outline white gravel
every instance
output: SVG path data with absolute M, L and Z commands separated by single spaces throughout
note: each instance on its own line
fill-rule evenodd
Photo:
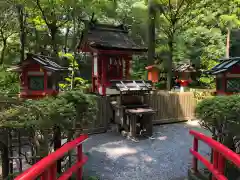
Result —
M 89 159 L 84 171 L 86 176 L 95 176 L 100 177 L 101 180 L 184 180 L 187 176 L 187 171 L 191 162 L 191 156 L 188 149 L 192 146 L 192 137 L 188 134 L 189 129 L 195 129 L 205 133 L 205 131 L 201 129 L 196 121 L 194 122 L 188 123 L 169 124 L 154 127 L 154 140 L 147 139 L 141 140 L 137 143 L 131 141 L 126 139 L 119 134 L 112 132 L 90 136 L 89 140 L 84 143 L 84 151 L 88 153 Z M 200 153 L 203 155 L 209 156 L 209 147 L 202 143 L 200 143 Z

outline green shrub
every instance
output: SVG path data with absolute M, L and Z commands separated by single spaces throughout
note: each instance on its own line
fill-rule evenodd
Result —
M 211 98 L 206 99 L 198 103 L 197 107 L 196 108 L 196 116 L 200 121 L 201 124 L 206 128 L 212 131 L 213 134 L 217 136 L 218 140 L 222 143 L 226 137 L 239 134 L 240 122 L 240 95 L 234 95 L 232 96 L 218 96 Z M 215 131 L 213 132 L 212 130 L 214 127 Z
M 80 91 L 70 91 L 62 93 L 55 97 L 48 97 L 38 100 L 27 100 L 19 105 L 15 105 L 9 108 L 4 110 L 0 115 L 1 123 L 2 126 L 13 127 L 23 127 L 37 129 L 46 129 L 51 128 L 56 124 L 64 130 L 68 130 L 68 128 L 72 128 L 75 122 L 80 121 L 79 124 L 83 120 L 89 117 L 96 116 L 96 111 L 97 109 L 95 101 L 94 96 L 85 94 Z M 77 116 L 80 117 L 82 118 L 77 118 Z M 81 110 L 78 109 L 81 108 Z
M 19 75 L 16 73 L 11 72 L 7 72 L 6 69 L 1 67 L 0 70 L 0 94 L 6 95 L 9 94 L 18 94 L 19 90 Z
M 214 96 L 214 91 L 208 90 L 204 90 L 190 89 L 190 91 L 192 91 L 194 95 L 194 97 L 197 101 L 198 102 L 199 102 L 207 98 L 210 98 Z
M 196 116 L 199 118 L 201 125 L 209 130 L 213 133 L 213 138 L 214 138 L 232 150 L 236 152 L 237 146 L 236 142 L 234 142 L 233 138 L 240 135 L 240 95 L 233 95 L 231 96 L 217 96 L 213 98 L 204 99 L 197 105 L 196 110 Z M 235 179 L 239 178 L 240 174 L 239 170 L 228 161 L 226 165 L 225 173 L 228 179 Z

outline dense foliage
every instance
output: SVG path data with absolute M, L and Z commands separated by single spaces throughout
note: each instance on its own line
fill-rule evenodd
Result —
M 201 125 L 211 131 L 217 140 L 229 146 L 233 145 L 231 144 L 233 140 L 233 136 L 239 135 L 240 121 L 240 95 L 234 95 L 232 96 L 217 96 L 212 98 L 208 98 L 199 102 L 196 108 L 196 116 L 199 118 Z
M 240 95 L 235 95 L 231 96 L 219 96 L 212 98 L 208 98 L 198 103 L 196 110 L 196 114 L 200 121 L 201 125 L 207 129 L 212 132 L 214 138 L 225 145 L 232 150 L 239 153 L 239 141 L 240 131 L 239 133 L 240 125 Z M 239 170 L 233 164 L 227 163 L 225 175 L 230 179 L 235 179 L 239 178 Z
M 1 69 L 0 67 L 0 92 L 1 96 L 8 95 L 16 95 L 19 91 L 19 75 L 16 73 L 7 72 L 6 70 L 7 69 L 2 67 Z
M 94 12 L 94 18 L 101 22 L 119 24 L 123 23 L 128 26 L 132 37 L 139 44 L 147 44 L 148 1 L 144 0 L 116 0 L 112 1 L 106 0 L 84 0 L 64 1 L 52 0 L 51 2 L 44 0 L 21 0 L 11 1 L 1 2 L 0 25 L 1 59 L 0 64 L 11 64 L 19 61 L 20 45 L 19 31 L 21 23 L 24 25 L 25 39 L 25 52 L 40 52 L 57 56 L 61 52 L 74 54 L 76 49 L 77 41 L 80 37 L 86 21 L 90 20 Z M 239 25 L 238 15 L 239 9 L 239 0 L 222 0 L 218 1 L 214 0 L 173 0 L 169 1 L 163 0 L 152 0 L 156 11 L 156 48 L 156 53 L 160 55 L 159 59 L 164 62 L 167 66 L 171 66 L 171 62 L 182 61 L 189 59 L 200 69 L 209 69 L 216 63 L 215 60 L 225 55 L 225 42 L 227 30 L 238 27 Z M 133 77 L 140 77 L 145 76 L 143 67 L 138 71 L 134 70 Z M 21 22 L 20 15 L 16 7 L 23 7 L 23 21 Z M 212 80 L 203 77 L 199 80 L 208 83 Z M 147 58 L 138 58 L 140 63 L 145 63 Z M 168 58 L 172 56 L 172 61 Z M 81 62 L 81 58 L 76 60 Z M 23 6 L 15 6 L 19 4 Z
M 39 100 L 27 100 L 18 105 L 14 105 L 4 111 L 0 113 L 1 126 L 12 127 L 19 127 L 19 126 L 38 130 L 41 129 L 50 129 L 56 125 L 66 132 L 70 129 L 74 128 L 78 124 L 82 124 L 86 123 L 90 124 L 93 119 L 96 118 L 96 112 L 97 108 L 95 102 L 94 96 L 84 94 L 80 91 L 69 91 L 58 95 L 59 96 L 54 97 L 47 97 L 43 99 Z

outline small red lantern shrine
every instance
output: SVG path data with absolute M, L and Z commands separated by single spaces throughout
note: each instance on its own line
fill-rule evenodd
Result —
M 84 30 L 78 48 L 79 51 L 91 53 L 93 58 L 92 69 L 92 92 L 97 93 L 101 95 L 109 95 L 118 94 L 119 92 L 114 89 L 109 88 L 111 84 L 110 81 L 113 80 L 125 80 L 130 78 L 129 74 L 130 67 L 130 63 L 133 54 L 146 52 L 147 48 L 142 47 L 134 43 L 134 41 L 129 37 L 127 29 L 123 25 L 117 26 L 102 24 L 98 24 L 95 22 L 90 22 L 87 29 Z
M 152 66 L 148 66 L 145 68 L 148 72 L 148 80 L 150 80 L 154 83 L 157 83 L 159 80 L 159 75 L 160 69 L 155 65 L 150 65 Z
M 220 60 L 220 63 L 207 72 L 207 74 L 214 75 L 216 76 L 216 94 L 219 95 L 229 95 L 237 93 L 240 93 L 240 58 L 238 57 L 234 58 L 231 58 Z
M 179 83 L 180 87 L 180 91 L 183 92 L 185 89 L 192 81 L 191 77 L 193 73 L 196 73 L 196 71 L 194 67 L 189 63 L 184 63 L 182 64 L 178 64 L 173 70 L 173 74 L 174 72 L 175 77 L 177 77 L 177 78 L 176 82 Z
M 63 67 L 54 62 L 54 59 L 50 57 L 36 54 L 27 54 L 27 58 L 16 66 L 9 68 L 8 71 L 12 71 L 19 72 L 20 74 L 20 97 L 23 98 L 27 98 L 34 99 L 44 97 L 48 95 L 57 95 L 59 91 L 58 85 L 60 74 L 60 73 L 69 71 L 67 67 Z

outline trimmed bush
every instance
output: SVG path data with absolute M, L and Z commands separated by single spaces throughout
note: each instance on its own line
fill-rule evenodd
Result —
M 73 128 L 75 122 L 80 123 L 89 117 L 96 117 L 96 112 L 97 108 L 94 96 L 85 94 L 80 91 L 70 91 L 62 93 L 55 97 L 48 97 L 38 100 L 27 100 L 22 103 L 18 105 L 13 105 L 13 106 L 2 111 L 0 115 L 1 122 L 1 126 L 17 128 L 18 127 L 23 127 L 35 129 L 45 129 L 52 128 L 55 124 L 64 130 Z M 77 116 L 80 117 L 82 118 L 77 118 Z M 90 118 L 88 119 L 94 119 Z
M 217 96 L 212 98 L 208 98 L 199 102 L 196 108 L 196 116 L 200 121 L 203 126 L 212 131 L 213 128 L 217 129 L 216 130 L 216 135 L 223 136 L 232 133 L 236 134 L 239 133 L 240 123 L 240 95 L 235 95 L 231 96 Z
M 201 125 L 209 130 L 213 133 L 213 138 L 220 142 L 235 152 L 239 145 L 234 141 L 234 137 L 240 136 L 240 95 L 233 95 L 231 96 L 218 96 L 211 98 L 205 99 L 199 102 L 196 108 L 196 116 L 200 121 Z M 238 169 L 233 165 L 227 161 L 226 171 L 225 175 L 230 179 L 236 179 L 240 177 L 240 173 Z

